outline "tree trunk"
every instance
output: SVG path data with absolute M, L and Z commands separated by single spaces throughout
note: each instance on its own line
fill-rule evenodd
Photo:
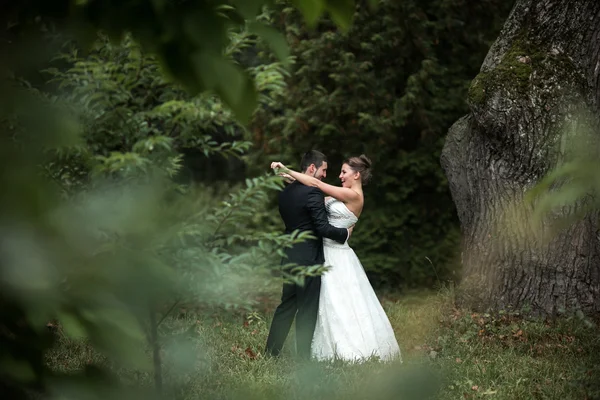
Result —
M 600 0 L 518 0 L 497 40 L 490 49 L 479 74 L 473 81 L 469 90 L 470 113 L 459 120 L 449 130 L 441 159 L 457 209 L 463 234 L 463 266 L 462 301 L 485 308 L 530 307 L 536 314 L 551 315 L 560 311 L 578 309 L 588 314 L 600 312 L 600 244 L 598 214 L 592 213 L 552 238 L 549 244 L 527 230 L 524 223 L 531 220 L 531 210 L 522 204 L 524 194 L 565 157 L 564 148 L 565 132 L 573 129 L 590 131 L 599 136 L 600 72 Z M 509 213 L 517 219 L 506 220 Z M 574 212 L 573 208 L 561 212 Z
M 161 350 L 158 331 L 159 323 L 156 318 L 155 307 L 150 307 L 150 327 L 149 325 L 150 332 L 150 343 L 152 348 L 153 356 L 154 378 L 155 387 L 157 391 L 157 393 L 162 394 L 163 387 L 163 383 Z

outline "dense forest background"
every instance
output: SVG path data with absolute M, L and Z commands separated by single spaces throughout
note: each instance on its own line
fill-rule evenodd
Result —
M 322 20 L 314 30 L 306 26 L 298 10 L 283 4 L 268 14 L 271 23 L 285 33 L 293 62 L 273 100 L 256 110 L 248 131 L 237 130 L 237 138 L 253 142 L 243 161 L 206 159 L 199 153 L 188 155 L 186 169 L 189 177 L 207 183 L 218 181 L 230 183 L 242 180 L 245 176 L 265 173 L 270 161 L 279 160 L 297 168 L 301 155 L 309 149 L 319 149 L 329 157 L 330 172 L 326 182 L 339 185 L 337 175 L 345 157 L 365 153 L 373 159 L 375 179 L 365 189 L 365 211 L 351 240 L 374 285 L 390 288 L 433 286 L 441 281 L 457 279 L 460 275 L 458 255 L 460 236 L 458 222 L 446 180 L 439 164 L 445 134 L 452 123 L 466 113 L 468 88 L 512 7 L 512 2 L 491 1 L 473 3 L 466 1 L 382 1 L 374 12 L 363 2 L 356 7 L 354 26 L 346 33 L 339 32 L 331 21 Z M 267 68 L 275 59 L 258 44 L 245 49 L 238 60 L 250 68 Z M 281 227 L 273 195 L 271 218 L 266 223 Z M 224 128 L 217 140 L 227 140 Z
M 86 105 L 97 108 L 96 114 L 85 111 L 86 140 L 76 155 L 63 156 L 62 169 L 64 190 L 80 189 L 96 162 L 106 166 L 117 159 L 98 159 L 121 153 L 120 163 L 134 162 L 142 151 L 141 140 L 154 141 L 159 135 L 168 140 L 180 162 L 174 180 L 180 184 L 200 183 L 223 192 L 250 177 L 266 174 L 271 160 L 280 160 L 295 167 L 304 151 L 318 148 L 330 157 L 329 183 L 338 184 L 337 174 L 345 157 L 365 152 L 374 162 L 375 179 L 366 189 L 365 211 L 352 241 L 374 285 L 391 289 L 430 286 L 459 278 L 459 225 L 446 180 L 439 163 L 444 136 L 451 124 L 467 111 L 467 90 L 511 9 L 512 2 L 490 0 L 474 3 L 463 1 L 380 1 L 376 10 L 359 1 L 354 12 L 355 22 L 347 33 L 339 30 L 333 22 L 324 18 L 314 27 L 307 27 L 299 11 L 282 1 L 260 16 L 262 22 L 283 32 L 290 49 L 286 67 L 250 29 L 235 32 L 227 53 L 256 79 L 260 99 L 248 125 L 240 125 L 219 99 L 205 95 L 196 100 L 163 79 L 156 60 L 129 41 L 112 45 L 105 37 L 97 40 L 91 52 L 84 51 L 66 37 L 48 35 L 47 42 L 59 47 L 61 55 L 48 64 L 20 70 L 27 83 L 46 96 L 68 96 L 73 103 L 86 96 Z M 267 231 L 281 228 L 275 198 L 272 194 L 265 220 L 255 221 Z M 226 158 L 214 154 L 219 145 L 227 147 Z M 183 102 L 193 102 L 195 109 L 183 107 Z
M 494 395 L 500 386 L 506 399 L 563 395 L 576 386 L 578 393 L 594 393 L 593 374 L 597 372 L 598 336 L 593 322 L 579 312 L 556 324 L 524 318 L 519 309 L 477 314 L 455 301 L 452 283 L 461 279 L 461 228 L 440 157 L 451 125 L 475 108 L 468 104 L 469 90 L 485 105 L 487 91 L 502 85 L 472 83 L 497 37 L 517 1 L 421 0 L 340 1 L 336 0 L 249 1 L 46 1 L 30 0 L 0 5 L 0 129 L 0 234 L 0 391 L 10 399 L 51 398 L 224 398 L 363 398 L 425 398 L 436 393 L 450 398 Z M 391 320 L 407 363 L 384 365 L 375 360 L 360 367 L 342 364 L 299 366 L 289 357 L 282 362 L 266 359 L 261 353 L 281 284 L 280 258 L 285 247 L 306 238 L 306 234 L 284 234 L 277 209 L 277 192 L 285 184 L 267 168 L 272 160 L 297 168 L 302 154 L 312 148 L 329 155 L 328 183 L 338 184 L 337 173 L 345 157 L 366 153 L 374 162 L 374 179 L 365 189 L 365 209 L 350 240 Z M 509 76 L 523 92 L 522 72 L 531 73 L 530 62 L 511 60 Z M 321 265 L 282 274 L 287 282 L 301 282 L 304 276 L 325 272 Z M 455 170 L 468 170 L 457 156 Z M 525 359 L 528 364 L 518 371 L 513 367 Z M 590 188 L 582 183 L 578 196 Z

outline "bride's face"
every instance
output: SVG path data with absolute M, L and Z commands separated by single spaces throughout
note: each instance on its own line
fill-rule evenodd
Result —
M 360 174 L 352 170 L 348 164 L 343 164 L 339 178 L 341 181 L 343 187 L 351 187 L 354 182 L 360 178 Z

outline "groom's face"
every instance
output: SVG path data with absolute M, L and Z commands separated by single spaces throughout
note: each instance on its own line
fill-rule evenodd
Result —
M 314 171 L 313 176 L 314 177 L 320 180 L 321 180 L 326 177 L 327 167 L 327 162 L 324 161 L 320 167 L 318 168 L 315 167 L 314 164 L 312 166 L 314 167 Z

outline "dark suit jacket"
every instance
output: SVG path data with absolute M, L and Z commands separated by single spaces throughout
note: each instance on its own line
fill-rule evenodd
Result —
M 321 190 L 313 187 L 307 186 L 295 181 L 282 190 L 279 195 L 279 212 L 285 224 L 285 232 L 290 233 L 295 230 L 306 231 L 311 231 L 316 238 L 307 240 L 301 243 L 295 244 L 292 248 L 286 249 L 287 260 L 282 260 L 283 263 L 295 263 L 299 265 L 311 265 L 324 263 L 323 246 L 323 236 L 344 244 L 348 237 L 348 230 L 344 228 L 337 228 L 329 224 L 324 203 L 324 196 Z

